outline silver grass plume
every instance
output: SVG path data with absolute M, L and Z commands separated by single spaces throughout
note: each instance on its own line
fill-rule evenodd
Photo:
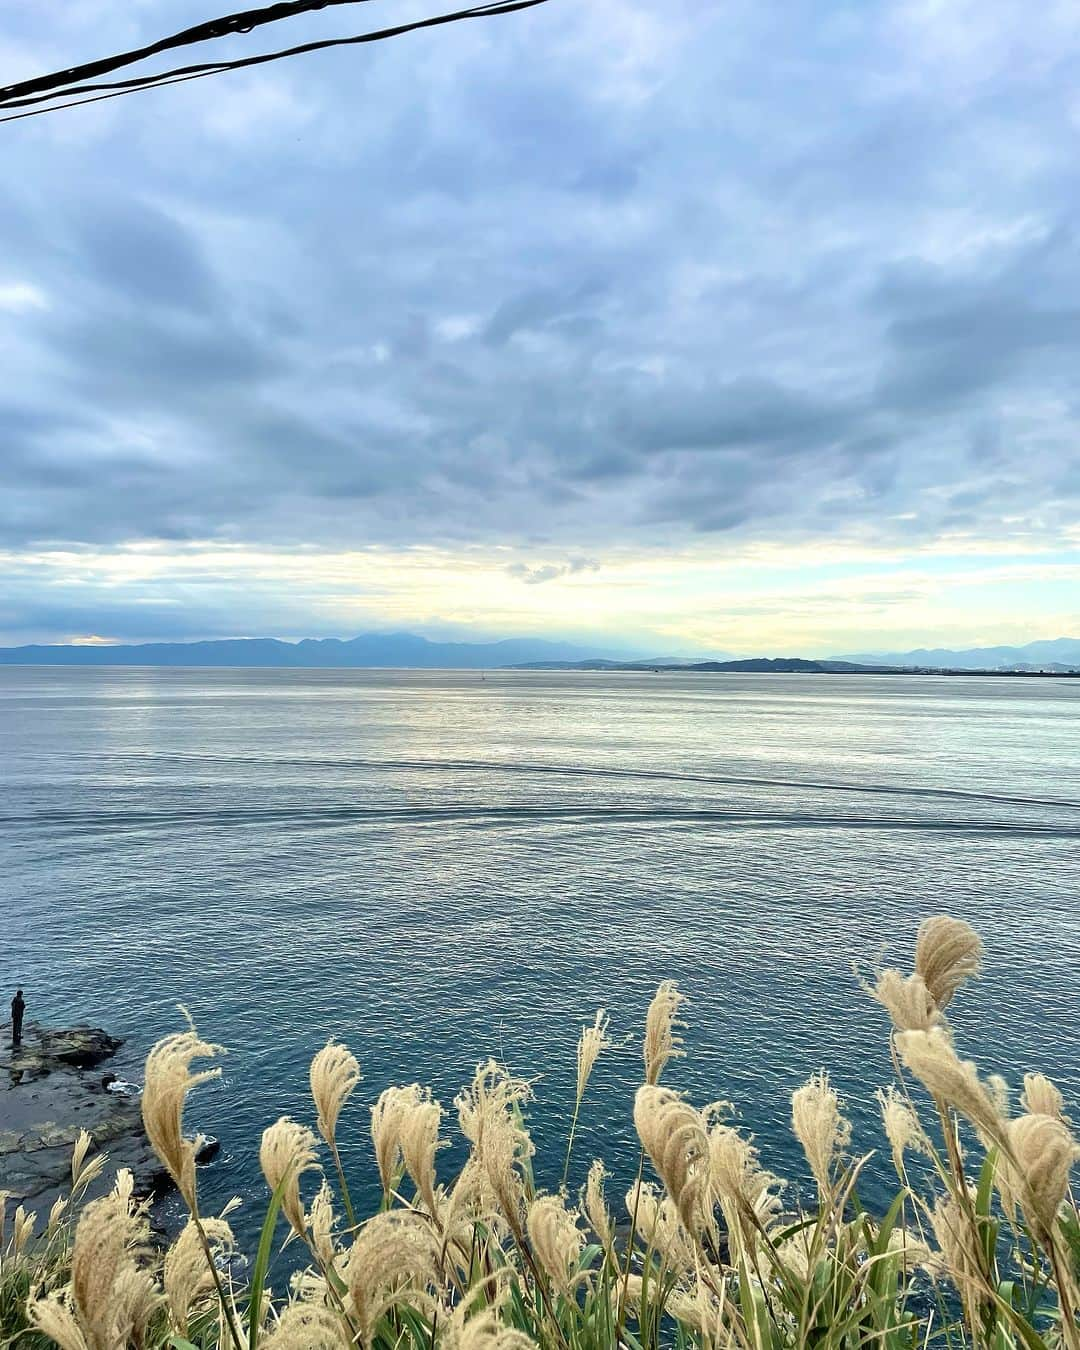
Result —
M 756 1248 L 761 1227 L 767 1228 L 779 1211 L 781 1180 L 760 1165 L 758 1150 L 752 1141 L 731 1125 L 718 1121 L 711 1126 L 708 1136 L 710 1184 L 723 1212 L 734 1264 L 737 1265 L 741 1256 L 752 1254 Z
M 443 1106 L 426 1091 L 405 1107 L 399 1120 L 399 1145 L 404 1165 L 430 1215 L 436 1217 L 438 1208 L 436 1196 L 436 1155 L 441 1145 L 439 1135 Z
M 922 978 L 937 1008 L 944 1011 L 960 987 L 967 979 L 977 977 L 980 972 L 983 948 L 981 940 L 973 928 L 964 921 L 943 915 L 927 917 L 920 925 L 916 939 L 915 960 L 916 973 Z
M 578 1042 L 577 1055 L 576 1102 L 580 1105 L 589 1079 L 601 1051 L 612 1045 L 607 1034 L 610 1020 L 605 1010 L 601 1009 L 596 1012 L 593 1025 L 583 1028 Z
M 318 1170 L 315 1135 L 310 1129 L 287 1117 L 282 1117 L 263 1132 L 259 1155 L 260 1167 L 271 1191 L 276 1191 L 283 1182 L 281 1208 L 295 1236 L 306 1237 L 307 1224 L 299 1186 L 301 1176 L 310 1171 Z
M 309 1072 L 311 1094 L 317 1109 L 319 1133 L 331 1148 L 335 1147 L 337 1125 L 340 1113 L 362 1078 L 357 1058 L 343 1045 L 331 1039 L 312 1059 Z
M 347 1278 L 354 1309 L 360 1324 L 362 1341 L 368 1345 L 373 1340 L 380 1320 L 392 1307 L 402 1304 L 433 1314 L 437 1305 L 430 1291 L 439 1285 L 440 1247 L 430 1223 L 410 1211 L 394 1210 L 380 1213 L 371 1218 L 358 1233 L 349 1254 Z
M 423 1091 L 416 1083 L 404 1087 L 392 1086 L 384 1090 L 371 1110 L 371 1135 L 384 1195 L 388 1200 L 393 1189 L 402 1155 L 401 1144 L 401 1126 L 406 1113 L 423 1100 Z
M 556 1291 L 566 1298 L 572 1298 L 578 1279 L 578 1267 L 584 1245 L 584 1235 L 577 1223 L 577 1213 L 568 1210 L 561 1196 L 547 1195 L 536 1199 L 529 1207 L 526 1223 L 526 1230 L 534 1256 Z
M 677 1031 L 685 1025 L 678 1017 L 678 1011 L 686 1000 L 673 981 L 665 980 L 659 986 L 647 1010 L 645 1035 L 643 1051 L 646 1083 L 655 1086 L 666 1064 L 673 1058 L 683 1056 L 682 1040 Z
M 582 1201 L 587 1218 L 602 1246 L 608 1251 L 612 1248 L 614 1240 L 614 1227 L 610 1213 L 607 1208 L 604 1193 L 604 1181 L 607 1174 L 603 1162 L 598 1159 L 591 1164 L 582 1196 Z
M 275 1327 L 266 1335 L 259 1338 L 259 1350 L 350 1350 L 352 1338 L 337 1316 L 328 1307 L 303 1302 L 292 1304 L 283 1311 Z
M 638 1236 L 648 1249 L 658 1255 L 666 1269 L 681 1275 L 694 1271 L 698 1259 L 696 1244 L 682 1223 L 674 1203 L 669 1194 L 661 1195 L 651 1183 L 639 1182 L 626 1194 L 625 1204 Z
M 1024 1087 L 1021 1096 L 1021 1105 L 1027 1114 L 1046 1115 L 1068 1124 L 1070 1118 L 1065 1115 L 1063 1095 L 1053 1082 L 1041 1074 L 1028 1074 L 1024 1076 Z
M 490 1059 L 478 1066 L 472 1082 L 455 1100 L 461 1131 L 470 1143 L 479 1174 L 506 1220 L 513 1226 L 519 1226 L 527 1189 L 527 1172 L 535 1150 L 522 1119 L 521 1108 L 531 1095 L 528 1083 L 512 1076 L 495 1061 Z
M 814 1075 L 792 1094 L 792 1127 L 800 1143 L 823 1199 L 831 1194 L 833 1180 L 832 1175 L 834 1164 L 851 1142 L 851 1124 L 842 1114 L 840 1099 L 829 1083 L 828 1074 L 823 1071 Z
M 974 1062 L 960 1060 L 948 1035 L 939 1028 L 929 1032 L 911 1031 L 898 1034 L 896 1039 L 901 1058 L 912 1073 L 919 1078 L 934 1097 L 967 1117 L 985 1139 L 1000 1144 L 1004 1142 L 1004 1124 L 992 1095 L 980 1080 Z
M 876 982 L 873 986 L 860 977 L 860 982 L 865 991 L 885 1008 L 897 1031 L 919 1030 L 928 1031 L 942 1024 L 944 1020 L 922 977 L 916 973 L 906 977 L 896 968 L 886 968 L 879 971 Z
M 458 1303 L 440 1340 L 440 1350 L 536 1350 L 536 1343 L 523 1332 L 500 1323 L 495 1312 L 490 1308 L 468 1315 L 468 1304 Z
M 954 1196 L 941 1196 L 936 1200 L 930 1215 L 932 1228 L 941 1252 L 932 1256 L 928 1264 L 932 1273 L 946 1272 L 965 1300 L 973 1305 L 983 1302 L 987 1296 L 985 1279 L 982 1272 L 982 1240 L 971 1219 L 975 1212 L 973 1197 L 965 1207 Z
M 675 1204 L 683 1224 L 696 1237 L 709 1222 L 709 1143 L 702 1115 L 672 1090 L 646 1083 L 640 1086 L 635 1097 L 634 1123 L 643 1146 Z
M 163 1285 L 172 1328 L 180 1337 L 188 1338 L 190 1312 L 205 1296 L 214 1293 L 214 1283 L 207 1262 L 198 1225 L 190 1218 L 181 1233 L 166 1251 L 163 1267 Z M 205 1218 L 201 1223 L 212 1252 L 217 1257 L 227 1255 L 234 1246 L 233 1234 L 227 1222 L 221 1219 Z
M 1080 1148 L 1065 1124 L 1056 1117 L 1039 1114 L 1025 1114 L 1009 1122 L 1007 1129 L 1008 1147 L 999 1158 L 997 1179 L 1006 1210 L 1014 1219 L 1017 1207 L 1022 1209 L 1032 1230 L 1041 1243 L 1049 1249 L 1058 1214 L 1068 1193 L 1070 1170 L 1080 1156 Z
M 890 1146 L 894 1166 L 901 1181 L 906 1182 L 905 1154 L 909 1149 L 921 1152 L 927 1151 L 927 1139 L 917 1116 L 907 1101 L 892 1083 L 884 1090 L 878 1088 L 876 1095 L 880 1108 L 884 1130 Z
M 138 1264 L 144 1253 L 148 1230 L 144 1219 L 132 1210 L 127 1194 L 114 1192 L 86 1206 L 77 1224 L 72 1247 L 70 1294 L 66 1298 L 53 1295 L 27 1301 L 28 1322 L 66 1350 L 112 1350 L 133 1343 L 140 1346 L 145 1341 L 147 1325 L 161 1302 L 149 1273 Z
M 335 1218 L 332 1193 L 329 1185 L 324 1178 L 322 1185 L 312 1201 L 307 1218 L 310 1232 L 310 1241 L 319 1262 L 325 1271 L 331 1272 L 335 1269 L 340 1254 L 337 1247 L 335 1229 Z
M 194 1087 L 221 1076 L 220 1067 L 192 1074 L 191 1065 L 195 1059 L 209 1058 L 223 1052 L 221 1047 L 202 1040 L 189 1018 L 189 1029 L 163 1038 L 151 1049 L 146 1060 L 141 1109 L 146 1134 L 155 1153 L 166 1168 L 191 1212 L 197 1213 L 195 1160 L 202 1138 L 188 1139 L 183 1135 L 183 1113 L 188 1095 Z

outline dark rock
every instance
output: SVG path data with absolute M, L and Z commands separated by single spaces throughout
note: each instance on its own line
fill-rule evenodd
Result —
M 149 1146 L 143 1125 L 139 1098 L 108 1087 L 119 1081 L 112 1069 L 100 1077 L 88 1072 L 113 1056 L 123 1043 L 100 1029 L 84 1026 L 52 1030 L 28 1023 L 21 1047 L 10 1048 L 10 1036 L 0 1032 L 0 1191 L 10 1192 L 13 1203 L 21 1203 L 44 1216 L 57 1196 L 70 1190 L 71 1146 L 83 1128 L 93 1137 L 93 1150 L 106 1152 L 109 1164 L 88 1192 L 88 1198 L 111 1189 L 117 1169 L 126 1168 L 132 1172 L 137 1195 L 158 1199 L 172 1190 L 172 1182 Z M 208 1161 L 220 1148 L 215 1139 L 202 1148 L 199 1161 Z
M 211 1161 L 220 1151 L 221 1145 L 219 1140 L 214 1135 L 201 1136 L 195 1157 L 198 1164 L 205 1164 Z

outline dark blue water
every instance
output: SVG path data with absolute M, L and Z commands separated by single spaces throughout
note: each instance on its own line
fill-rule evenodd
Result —
M 207 1203 L 247 1194 L 246 1232 L 258 1223 L 257 1138 L 283 1112 L 307 1118 L 306 1064 L 331 1033 L 353 1047 L 366 1076 L 342 1129 L 355 1191 L 373 1200 L 377 1178 L 366 1134 L 369 1104 L 387 1083 L 429 1083 L 447 1106 L 481 1057 L 494 1054 L 537 1082 L 533 1116 L 540 1180 L 557 1183 L 572 1101 L 576 1036 L 598 1006 L 611 1009 L 614 1034 L 636 1040 L 602 1058 L 587 1095 L 572 1182 L 598 1154 L 628 1183 L 636 1160 L 630 1117 L 643 1013 L 658 980 L 674 977 L 689 997 L 687 1055 L 667 1076 L 699 1101 L 734 1100 L 774 1170 L 805 1175 L 787 1127 L 790 1090 L 824 1066 L 850 1101 L 859 1149 L 881 1146 L 871 1090 L 889 1077 L 884 1014 L 857 989 L 850 962 L 873 959 L 882 942 L 905 960 L 920 917 L 943 910 L 971 920 L 986 939 L 988 973 L 954 1008 L 960 1048 L 1015 1084 L 1034 1067 L 1056 1078 L 1075 1108 L 1080 1097 L 1080 683 L 1051 680 L 510 673 L 81 670 L 0 668 L 0 899 L 5 917 L 0 986 L 25 986 L 32 1016 L 54 1024 L 86 1018 L 128 1037 L 131 1059 L 180 1021 L 174 1005 L 185 1002 L 205 1035 L 229 1046 L 225 1083 L 194 1098 L 191 1122 L 223 1139 L 223 1159 L 202 1175 Z

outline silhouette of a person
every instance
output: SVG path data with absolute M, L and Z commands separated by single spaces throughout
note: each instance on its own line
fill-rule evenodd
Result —
M 12 1044 L 14 1048 L 21 1045 L 25 1003 L 22 990 L 18 989 L 11 1005 L 12 1023 Z

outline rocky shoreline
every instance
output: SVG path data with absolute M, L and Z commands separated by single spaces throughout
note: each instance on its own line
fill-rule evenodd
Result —
M 90 1196 L 110 1190 L 118 1168 L 131 1170 L 138 1195 L 156 1200 L 164 1198 L 174 1188 L 151 1149 L 143 1127 L 137 1086 L 123 1084 L 104 1067 L 124 1044 L 101 1029 L 82 1024 L 62 1029 L 50 1029 L 28 1022 L 20 1048 L 11 1046 L 10 1025 L 0 1032 L 0 1192 L 8 1192 L 12 1204 L 22 1204 L 43 1218 L 58 1195 L 70 1189 L 72 1145 L 81 1129 L 93 1136 L 93 1152 L 106 1152 L 108 1160 L 102 1176 L 90 1189 Z

